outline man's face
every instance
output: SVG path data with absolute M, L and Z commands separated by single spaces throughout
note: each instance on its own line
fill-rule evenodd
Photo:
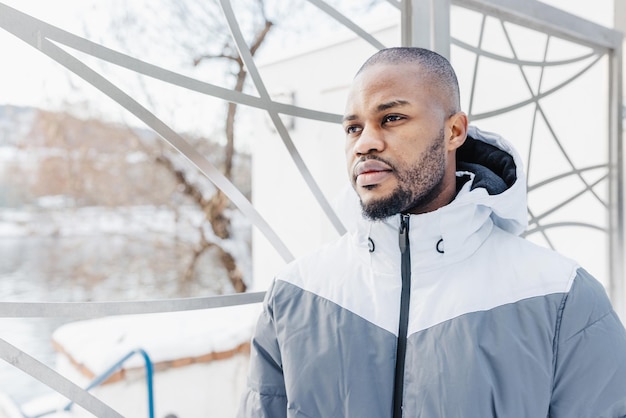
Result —
M 445 176 L 449 152 L 446 148 L 444 134 L 448 115 L 438 94 L 414 65 L 398 65 L 376 64 L 362 71 L 355 79 L 348 97 L 343 125 L 346 136 L 346 158 L 350 179 L 361 201 L 364 215 L 372 219 L 380 219 L 402 212 L 421 213 L 433 210 L 448 203 L 441 201 L 442 191 L 450 181 Z

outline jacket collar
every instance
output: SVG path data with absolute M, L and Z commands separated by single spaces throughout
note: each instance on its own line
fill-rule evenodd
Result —
M 409 233 L 412 265 L 413 271 L 435 268 L 450 263 L 459 261 L 473 254 L 487 237 L 493 227 L 489 208 L 468 203 L 458 198 L 469 192 L 470 183 L 466 183 L 453 202 L 435 211 L 417 215 L 410 215 L 409 224 Z M 354 237 L 358 246 L 370 254 L 372 266 L 381 272 L 391 272 L 398 269 L 400 257 L 399 236 L 401 215 L 396 215 L 381 221 L 371 221 L 363 220 Z

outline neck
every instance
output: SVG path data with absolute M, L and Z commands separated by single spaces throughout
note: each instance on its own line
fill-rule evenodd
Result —
M 405 212 L 411 214 L 420 214 L 434 211 L 452 202 L 456 196 L 457 192 L 456 181 L 456 175 L 454 172 L 454 176 L 451 181 L 448 175 L 446 176 L 439 185 L 431 190 L 422 200 L 424 203 L 413 207 Z

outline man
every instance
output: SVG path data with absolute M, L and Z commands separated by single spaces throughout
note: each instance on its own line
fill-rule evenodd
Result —
M 626 333 L 600 284 L 573 261 L 518 237 L 526 226 L 526 192 L 521 163 L 514 149 L 502 138 L 468 126 L 467 116 L 460 110 L 457 79 L 448 61 L 431 51 L 415 48 L 390 48 L 373 55 L 357 73 L 349 93 L 344 120 L 348 173 L 361 203 L 363 217 L 355 231 L 286 267 L 276 278 L 268 293 L 252 344 L 249 390 L 244 396 L 239 417 L 443 417 L 529 417 L 626 417 Z

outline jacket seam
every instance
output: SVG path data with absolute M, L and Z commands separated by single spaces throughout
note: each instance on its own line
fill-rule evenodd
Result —
M 603 321 L 605 318 L 612 314 L 612 309 L 604 314 L 596 320 L 588 324 L 581 329 L 580 330 L 569 337 L 563 342 L 565 343 L 567 342 L 581 333 L 587 330 L 592 327 L 599 322 Z
M 553 341 L 553 359 L 554 357 L 553 383 L 554 385 L 554 380 L 558 363 L 558 356 L 560 344 L 569 342 L 573 338 L 592 327 L 596 324 L 602 321 L 610 315 L 612 314 L 613 310 L 610 310 L 592 322 L 587 324 L 578 331 L 573 334 L 563 341 L 560 341 L 561 324 L 565 308 L 569 293 L 566 293 L 563 297 L 557 312 L 557 317 L 555 325 L 555 333 Z
M 553 362 L 552 385 L 552 391 L 554 391 L 555 380 L 558 365 L 559 349 L 559 345 L 561 326 L 566 303 L 569 295 L 569 293 L 565 293 L 558 308 L 557 313 L 555 325 L 555 331 L 553 341 Z
M 250 391 L 255 393 L 262 397 L 282 398 L 287 398 L 287 394 L 267 393 L 262 392 L 264 391 L 259 390 L 254 387 L 249 387 Z

